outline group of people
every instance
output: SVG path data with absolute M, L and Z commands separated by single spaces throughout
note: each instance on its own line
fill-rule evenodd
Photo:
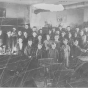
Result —
M 69 67 L 69 63 L 71 58 L 77 58 L 79 56 L 84 55 L 88 55 L 88 28 L 86 27 L 81 29 L 77 27 L 76 27 L 73 31 L 69 25 L 67 28 L 64 28 L 61 26 L 58 27 L 53 27 L 49 28 L 47 27 L 43 27 L 43 28 L 39 30 L 38 31 L 36 27 L 33 27 L 31 31 L 30 29 L 28 34 L 28 32 L 24 32 L 20 31 L 15 28 L 12 29 L 12 31 L 8 31 L 5 36 L 6 40 L 2 39 L 4 38 L 3 35 L 3 30 L 0 30 L 0 54 L 6 53 L 10 54 L 15 53 L 21 55 L 26 55 L 30 58 L 35 57 L 36 59 L 47 58 L 53 58 L 55 63 L 57 62 L 60 63 L 64 62 L 67 67 Z

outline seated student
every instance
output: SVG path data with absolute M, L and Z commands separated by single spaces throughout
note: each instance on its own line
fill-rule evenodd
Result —
M 88 45 L 87 36 L 85 35 L 82 36 L 82 41 L 80 45 L 82 45 L 80 47 L 86 51 L 82 54 L 85 56 L 88 56 Z
M 79 56 L 81 56 L 82 52 L 86 52 L 86 50 L 82 49 L 79 45 L 79 41 L 77 40 L 75 40 L 71 51 L 72 51 L 71 54 L 74 59 L 78 57 Z
M 69 67 L 69 63 L 70 51 L 70 46 L 68 44 L 68 40 L 66 39 L 63 40 L 62 51 L 62 56 L 64 60 L 64 63 L 66 67 Z
M 40 44 L 38 44 L 38 48 L 36 52 L 36 55 L 37 59 L 42 59 L 42 45 Z
M 56 48 L 56 44 L 55 43 L 50 46 L 52 47 L 49 51 L 49 58 L 53 58 L 54 60 L 54 62 L 58 62 L 59 57 L 59 53 L 57 49 Z
M 30 57 L 31 59 L 32 55 L 32 40 L 28 40 L 28 43 L 25 49 L 24 50 L 24 54 Z

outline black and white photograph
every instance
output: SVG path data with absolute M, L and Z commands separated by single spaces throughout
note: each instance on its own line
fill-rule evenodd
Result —
M 13 88 L 14 87 L 43 88 L 88 88 L 88 0 L 0 0 L 0 87 L 4 88 L 5 87 Z

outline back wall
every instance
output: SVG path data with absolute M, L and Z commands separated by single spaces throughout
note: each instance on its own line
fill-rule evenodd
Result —
M 54 26 L 58 25 L 60 22 L 57 21 L 57 18 L 63 18 L 63 21 L 62 22 L 64 26 L 68 26 L 69 25 L 74 26 L 75 24 L 79 24 L 83 23 L 84 16 L 84 12 L 83 9 L 69 9 L 71 10 L 66 10 L 58 12 L 42 12 L 38 14 L 34 14 L 33 9 L 31 15 L 30 14 L 31 18 L 30 16 L 31 27 L 36 26 L 40 27 L 43 26 L 44 26 L 44 22 L 46 21 Z

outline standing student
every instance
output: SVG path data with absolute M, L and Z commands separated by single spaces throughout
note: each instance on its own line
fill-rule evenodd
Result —
M 16 49 L 17 39 L 17 35 L 16 28 L 13 28 L 12 35 L 11 33 L 12 39 L 12 48 L 14 52 L 15 47 Z
M 55 35 L 54 40 L 54 41 L 56 45 L 56 49 L 58 50 L 58 54 L 59 56 L 58 61 L 59 63 L 62 62 L 60 57 L 62 56 L 60 56 L 61 50 L 60 48 L 61 44 L 60 46 L 61 43 L 59 39 L 59 35 Z
M 38 59 L 42 59 L 42 45 L 40 44 L 38 44 L 38 48 L 36 52 L 36 58 Z
M 41 44 L 43 43 L 42 38 L 42 36 L 40 34 L 38 37 L 38 43 Z
M 51 45 L 51 49 L 49 51 L 49 58 L 53 58 L 55 60 L 53 61 L 57 63 L 58 62 L 59 54 L 57 49 L 56 48 L 56 44 L 55 43 Z
M 12 50 L 12 43 L 13 45 L 12 40 L 11 31 L 8 31 L 7 34 L 7 42 L 6 40 L 7 44 L 6 49 L 10 52 L 12 52 L 13 48 Z
M 49 48 L 45 47 L 44 43 L 43 45 L 42 48 L 42 58 L 48 58 L 49 56 Z
M 28 43 L 28 36 L 27 32 L 24 32 L 23 35 L 24 35 L 23 38 L 23 53 L 24 51 L 24 50 Z
M 32 42 L 33 44 L 32 40 L 28 40 L 27 46 L 26 46 L 24 50 L 24 54 L 31 58 L 32 56 Z
M 51 40 L 54 40 L 54 38 L 56 31 L 54 26 L 52 29 L 51 36 Z
M 18 50 L 18 54 L 21 55 L 23 54 L 23 50 L 22 52 L 23 46 L 23 41 L 20 37 L 17 42 L 17 46 L 16 46 Z
M 48 35 L 46 35 L 46 40 L 44 42 L 45 47 L 48 51 L 50 49 L 51 43 L 50 36 Z
M 18 31 L 18 36 L 17 34 L 18 39 L 21 38 L 23 38 L 22 31 Z
M 65 39 L 63 41 L 62 49 L 62 53 L 64 61 L 65 66 L 68 67 L 69 67 L 69 63 L 70 51 L 70 46 L 68 45 L 68 41 L 69 40 Z
M 65 37 L 66 33 L 63 31 L 61 34 L 60 40 L 61 44 L 61 47 L 63 45 L 63 41 Z

